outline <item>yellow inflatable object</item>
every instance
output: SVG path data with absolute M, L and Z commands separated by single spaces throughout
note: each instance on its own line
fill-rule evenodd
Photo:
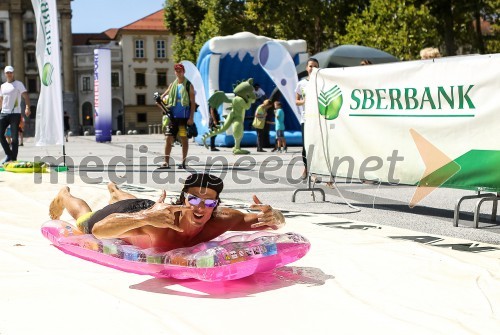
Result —
M 13 162 L 9 162 L 4 164 L 3 167 L 5 171 L 13 172 L 18 173 L 43 173 L 47 172 L 47 166 L 45 163 L 41 162 L 16 161 L 15 161 Z

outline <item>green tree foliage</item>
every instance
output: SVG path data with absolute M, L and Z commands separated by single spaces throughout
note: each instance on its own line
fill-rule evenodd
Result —
M 201 23 L 199 31 L 195 39 L 194 46 L 198 50 L 200 50 L 204 43 L 210 39 L 217 36 L 222 36 L 234 34 L 245 30 L 245 19 L 244 15 L 245 5 L 245 1 L 223 0 L 204 0 L 200 2 L 206 10 L 206 14 L 205 17 Z
M 499 29 L 498 23 L 500 7 L 500 0 L 247 0 L 166 0 L 165 5 L 165 24 L 175 37 L 173 45 L 175 61 L 186 60 L 196 61 L 199 51 L 205 42 L 216 36 L 223 36 L 245 31 L 272 38 L 289 40 L 306 39 L 309 53 L 313 54 L 340 44 L 355 44 L 369 46 L 384 50 L 402 59 L 418 59 L 421 48 L 430 47 L 439 47 L 444 56 L 466 53 L 487 53 L 500 52 Z M 479 28 L 482 18 L 491 23 L 494 34 L 485 34 Z
M 436 24 L 436 20 L 430 13 L 428 7 L 422 6 L 416 7 L 411 0 L 396 0 L 392 1 L 384 0 L 372 0 L 370 6 L 361 12 L 352 14 L 349 18 L 345 35 L 337 35 L 339 44 L 355 44 L 368 46 L 380 49 L 392 54 L 399 58 L 406 60 L 419 58 L 419 52 L 424 47 L 436 45 L 439 39 L 438 35 L 434 28 Z
M 244 15 L 245 1 L 231 0 L 168 0 L 165 5 L 165 24 L 175 37 L 173 44 L 174 58 L 175 61 L 188 60 L 196 62 L 199 51 L 205 42 L 211 38 L 216 36 L 233 34 L 244 30 L 245 26 L 245 19 Z
M 470 0 L 466 1 L 460 0 L 416 0 L 415 3 L 421 5 L 426 5 L 430 10 L 432 15 L 437 19 L 436 24 L 436 28 L 440 35 L 441 39 L 441 43 L 444 55 L 452 55 L 468 53 L 487 53 L 500 52 L 498 46 L 500 37 L 498 33 L 484 35 L 480 28 L 483 19 L 491 23 L 494 29 L 495 23 L 498 23 L 498 18 L 500 10 L 500 0 Z
M 485 35 L 484 39 L 485 47 L 485 53 L 500 53 L 500 0 L 487 0 L 482 1 L 485 5 L 480 13 L 484 18 L 491 26 L 491 31 Z
M 196 49 L 193 43 L 200 28 L 200 24 L 204 18 L 206 13 L 205 9 L 199 5 L 199 1 L 195 0 L 169 0 L 165 2 L 165 26 L 175 37 L 172 47 L 174 52 L 174 61 L 177 62 L 183 60 L 196 60 L 199 49 Z
M 303 39 L 307 41 L 308 51 L 313 54 L 335 45 L 333 37 L 335 32 L 344 33 L 348 16 L 352 13 L 366 7 L 370 0 L 332 0 L 328 1 L 308 0 L 255 0 L 247 2 L 246 11 L 246 17 L 248 21 L 248 29 L 256 34 L 285 40 L 294 39 Z

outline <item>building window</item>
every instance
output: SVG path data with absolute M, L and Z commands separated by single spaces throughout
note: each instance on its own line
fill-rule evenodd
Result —
M 91 77 L 89 76 L 86 76 L 82 77 L 82 91 L 87 92 L 92 91 L 91 81 Z
M 27 61 L 27 68 L 30 69 L 36 69 L 37 65 L 36 55 L 35 52 L 31 51 L 30 51 L 26 53 Z
M 26 22 L 25 25 L 25 37 L 26 41 L 34 41 L 35 39 L 35 26 L 34 22 Z
M 112 72 L 111 75 L 111 86 L 114 87 L 120 87 L 120 79 L 119 72 Z
M 2 69 L 6 66 L 8 62 L 7 57 L 7 52 L 3 50 L 0 50 L 0 68 L 2 68 Z
M 28 92 L 33 93 L 39 93 L 38 82 L 38 77 L 36 76 L 28 76 L 27 79 L 27 87 Z
M 135 43 L 135 58 L 143 58 L 145 57 L 144 44 L 144 40 L 136 40 Z
M 141 87 L 142 87 L 146 86 L 145 81 L 146 78 L 145 73 L 141 72 L 136 72 L 136 86 Z
M 146 95 L 144 94 L 137 94 L 137 105 L 146 105 Z
M 0 41 L 6 41 L 5 26 L 5 22 L 1 21 L 3 22 L 0 22 Z
M 165 71 L 157 71 L 157 86 L 160 87 L 166 87 L 167 85 L 167 72 Z
M 160 58 L 162 59 L 166 58 L 166 44 L 165 40 L 157 40 L 156 43 L 156 58 Z
M 137 113 L 137 123 L 146 123 L 147 121 L 147 113 Z

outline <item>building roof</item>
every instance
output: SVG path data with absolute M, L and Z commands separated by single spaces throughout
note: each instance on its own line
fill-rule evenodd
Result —
M 101 33 L 72 33 L 74 47 L 75 46 L 107 43 L 113 40 L 115 40 L 118 34 L 124 31 L 138 31 L 142 30 L 157 31 L 167 31 L 167 30 L 164 24 L 164 9 L 161 9 L 156 12 L 120 28 L 111 28 Z
M 118 33 L 119 29 L 115 28 L 111 28 L 107 30 L 102 33 L 104 34 L 109 37 L 109 38 L 113 40 L 114 38 L 115 40 L 115 38 Z
M 165 31 L 167 30 L 164 23 L 164 9 L 161 9 L 156 12 L 140 19 L 132 23 L 127 25 L 120 28 L 120 30 L 152 30 Z
M 107 43 L 111 41 L 114 37 L 112 38 L 108 35 L 104 33 L 73 33 L 72 36 L 73 42 L 73 46 L 89 45 L 98 43 Z

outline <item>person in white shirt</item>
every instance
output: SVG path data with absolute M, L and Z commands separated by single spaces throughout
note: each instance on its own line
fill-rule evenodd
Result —
M 25 102 L 25 114 L 28 118 L 31 113 L 30 108 L 30 101 L 28 93 L 23 83 L 14 79 L 14 68 L 11 66 L 6 66 L 4 70 L 7 81 L 0 86 L 0 102 L 1 108 L 0 119 L 0 142 L 6 155 L 2 163 L 17 160 L 19 141 L 18 137 L 20 120 L 22 116 L 21 111 L 21 98 L 24 98 Z M 10 146 L 5 136 L 5 132 L 10 124 L 12 141 Z
M 302 157 L 304 164 L 304 170 L 302 176 L 303 180 L 307 178 L 308 172 L 307 160 L 305 144 L 304 135 L 305 111 L 305 94 L 307 86 L 309 82 L 309 77 L 311 73 L 314 68 L 319 68 L 319 63 L 317 59 L 313 58 L 309 58 L 307 62 L 306 68 L 308 75 L 304 78 L 299 81 L 295 90 L 296 94 L 296 104 L 298 108 L 301 115 L 301 120 L 300 120 L 302 131 L 302 140 L 303 144 L 302 153 Z
M 266 100 L 266 94 L 264 90 L 259 86 L 261 85 L 257 83 L 255 84 L 254 85 L 254 92 L 256 96 L 256 101 L 259 101 L 259 105 L 265 98 Z

